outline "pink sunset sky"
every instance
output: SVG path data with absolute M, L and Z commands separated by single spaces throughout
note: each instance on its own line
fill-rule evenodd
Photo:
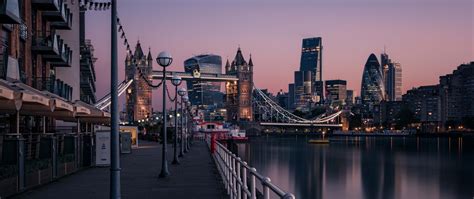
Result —
M 323 80 L 343 79 L 348 81 L 348 89 L 353 89 L 359 95 L 362 72 L 366 60 L 371 53 L 380 54 L 386 45 L 386 51 L 392 60 L 401 63 L 403 71 L 403 92 L 413 87 L 438 83 L 439 76 L 450 73 L 460 64 L 474 61 L 474 5 L 473 0 L 235 0 L 118 0 L 118 14 L 129 41 L 133 48 L 139 38 L 145 52 L 150 46 L 154 59 L 160 51 L 167 50 L 175 58 L 170 70 L 183 71 L 183 61 L 191 56 L 206 53 L 222 55 L 224 65 L 226 59 L 233 60 L 239 44 L 247 60 L 251 52 L 254 65 L 254 80 L 257 87 L 268 88 L 271 92 L 286 91 L 289 83 L 293 81 L 293 72 L 299 68 L 302 39 L 308 37 L 323 37 Z M 102 97 L 109 90 L 110 74 L 110 11 L 88 11 L 86 15 L 86 37 L 92 41 L 95 48 L 97 80 L 97 97 Z M 124 62 L 126 51 L 119 38 L 119 79 L 124 80 Z M 161 101 L 160 92 L 155 92 L 153 103 L 157 109 Z M 154 69 L 161 69 L 155 62 Z

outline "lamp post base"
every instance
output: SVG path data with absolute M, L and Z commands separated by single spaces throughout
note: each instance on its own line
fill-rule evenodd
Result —
M 174 159 L 172 162 L 173 165 L 179 165 L 180 163 L 178 159 Z
M 165 178 L 169 176 L 171 174 L 167 171 L 164 171 L 162 170 L 158 177 L 161 178 Z

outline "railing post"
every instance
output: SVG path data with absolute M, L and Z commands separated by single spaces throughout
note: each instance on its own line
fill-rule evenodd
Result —
M 230 166 L 230 198 L 234 198 L 235 194 L 234 190 L 235 186 L 234 169 L 234 159 L 233 154 L 230 154 L 230 162 L 229 160 Z
M 232 163 L 231 161 L 232 167 L 232 186 L 233 184 L 232 189 L 232 196 L 236 197 L 236 191 L 237 193 L 236 188 L 236 157 L 233 153 L 232 155 Z
M 230 162 L 229 164 L 230 160 L 230 156 L 227 152 L 227 151 L 224 150 L 224 151 L 226 155 L 225 157 L 226 161 L 226 174 L 227 188 L 227 192 L 230 196 L 230 190 L 231 186 L 230 181 Z
M 242 184 L 241 171 L 241 166 L 240 161 L 241 163 L 241 158 L 239 157 L 237 157 L 236 166 L 237 185 L 236 188 L 237 193 L 236 194 L 238 199 L 241 199 L 242 197 L 241 182 Z
M 256 172 L 257 172 L 255 168 L 251 168 L 250 175 L 250 179 L 251 183 L 250 185 L 251 199 L 256 199 L 256 181 L 255 176 Z
M 248 198 L 247 192 L 246 191 L 248 190 L 247 179 L 247 167 L 246 169 L 247 164 L 244 160 L 242 168 L 242 181 L 244 193 L 243 192 L 243 197 L 241 198 L 246 199 Z
M 269 185 L 271 181 L 269 177 L 265 177 L 262 182 L 263 192 L 263 198 L 266 199 L 270 199 L 270 194 Z

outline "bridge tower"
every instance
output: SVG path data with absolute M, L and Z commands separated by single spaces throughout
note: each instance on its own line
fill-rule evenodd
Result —
M 227 110 L 227 119 L 234 122 L 241 121 L 252 121 L 252 103 L 253 81 L 253 64 L 252 59 L 250 54 L 249 62 L 247 63 L 242 54 L 240 47 L 239 46 L 235 58 L 230 65 L 228 59 L 225 67 L 225 73 L 228 75 L 235 75 L 240 80 L 226 83 L 226 93 L 225 102 Z
M 133 122 L 139 120 L 144 119 L 152 115 L 152 88 L 148 86 L 145 80 L 140 77 L 140 73 L 144 74 L 144 76 L 151 80 L 151 75 L 153 67 L 153 58 L 149 49 L 148 55 L 144 54 L 139 41 L 138 41 L 135 48 L 135 52 L 132 54 L 128 53 L 125 61 L 126 77 L 127 80 L 132 79 L 134 80 L 126 92 L 126 102 L 127 122 Z

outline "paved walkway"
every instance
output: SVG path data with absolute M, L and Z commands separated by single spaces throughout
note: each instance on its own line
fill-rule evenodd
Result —
M 161 145 L 153 142 L 139 141 L 140 148 L 133 151 L 132 154 L 122 155 L 121 158 L 122 169 L 121 176 L 122 198 L 168 198 L 179 199 L 183 198 L 190 199 L 201 199 L 227 198 L 220 177 L 210 154 L 204 142 L 195 142 L 190 152 L 185 154 L 185 157 L 181 159 L 181 165 L 169 165 L 169 169 L 171 174 L 168 178 L 163 179 L 157 177 L 161 168 Z M 52 183 L 16 196 L 16 198 L 27 198 L 31 199 L 38 198 L 58 199 L 91 198 L 109 198 L 109 168 L 91 168 L 61 179 Z M 169 162 L 171 163 L 173 152 L 171 144 L 169 150 Z

